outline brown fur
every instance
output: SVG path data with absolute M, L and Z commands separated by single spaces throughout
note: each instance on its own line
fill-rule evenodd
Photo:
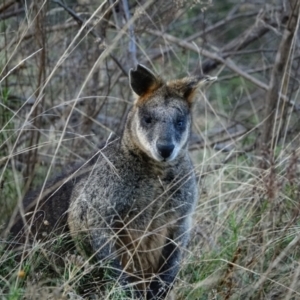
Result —
M 142 105 L 150 99 L 155 91 L 159 89 L 163 85 L 163 81 L 160 79 L 159 79 L 153 83 L 142 95 L 138 97 L 135 103 L 135 104 L 140 105 Z
M 177 80 L 173 80 L 167 83 L 167 86 L 171 89 L 175 91 L 182 97 L 184 97 L 191 107 L 193 103 L 195 96 L 196 93 L 199 87 L 203 86 L 206 82 L 213 81 L 217 78 L 216 77 L 212 77 L 201 75 L 203 76 L 187 77 Z

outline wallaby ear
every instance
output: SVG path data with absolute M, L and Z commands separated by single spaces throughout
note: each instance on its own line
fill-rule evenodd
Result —
M 199 88 L 209 82 L 215 81 L 218 77 L 211 77 L 206 75 L 202 75 L 200 76 L 190 77 L 186 77 L 182 79 L 176 80 L 171 81 L 167 83 L 168 86 L 174 90 L 182 97 L 187 100 L 187 102 L 191 105 L 194 99 L 195 94 L 198 88 Z
M 158 88 L 162 85 L 162 81 L 146 67 L 140 64 L 138 64 L 136 69 L 131 69 L 129 73 L 130 85 L 133 91 L 139 96 L 143 96 L 149 92 L 153 91 Z

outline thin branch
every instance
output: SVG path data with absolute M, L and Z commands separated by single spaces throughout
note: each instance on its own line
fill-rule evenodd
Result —
M 210 59 L 217 64 L 223 64 L 231 70 L 247 80 L 256 86 L 260 88 L 265 91 L 268 91 L 269 88 L 267 84 L 259 80 L 245 72 L 230 59 L 224 59 L 222 56 L 202 48 L 202 49 L 198 48 L 195 44 L 189 43 L 184 40 L 179 39 L 169 34 L 167 34 L 157 30 L 147 29 L 147 32 L 156 36 L 158 36 L 185 49 L 187 49 L 203 55 Z M 290 105 L 294 106 L 298 109 L 294 101 L 290 100 L 284 95 L 280 94 L 281 98 Z
M 190 143 L 189 147 L 189 151 L 195 150 L 199 150 L 201 148 L 208 147 L 212 147 L 217 144 L 223 142 L 229 141 L 233 141 L 234 139 L 245 135 L 249 130 L 245 129 L 244 130 L 240 130 L 234 133 L 224 136 L 212 141 L 202 140 L 197 140 Z
M 209 27 L 208 27 L 202 31 L 198 32 L 195 33 L 187 38 L 186 41 L 190 42 L 197 38 L 207 34 L 219 28 L 224 26 L 230 22 L 240 18 L 244 18 L 256 16 L 258 13 L 256 10 L 255 12 L 251 12 L 233 15 L 229 15 L 225 18 Z
M 6 0 L 5 3 L 4 2 L 1 6 L 0 4 L 0 13 L 1 13 L 7 9 L 11 6 L 16 3 L 16 0 Z
M 57 4 L 67 11 L 73 18 L 77 23 L 80 26 L 85 25 L 88 31 L 88 33 L 92 35 L 96 40 L 100 47 L 103 47 L 104 41 L 104 36 L 101 36 L 94 30 L 93 25 L 85 24 L 85 21 L 75 12 L 70 8 L 64 4 L 59 0 L 53 0 L 51 1 Z M 125 76 L 128 76 L 128 72 L 126 70 L 119 61 L 113 54 L 109 54 L 112 59 L 120 69 Z M 110 12 L 117 3 L 117 1 L 111 5 L 110 10 Z
M 246 47 L 253 42 L 257 40 L 266 34 L 270 29 L 270 28 L 266 26 L 262 19 L 258 19 L 253 26 L 248 29 L 244 31 L 238 36 L 222 48 L 218 50 L 223 59 L 229 57 L 231 52 L 235 52 Z M 201 66 L 203 73 L 207 73 L 216 68 L 220 63 L 219 61 L 209 59 L 209 60 L 204 61 Z
M 294 40 L 296 36 L 299 24 L 300 6 L 300 1 L 294 0 L 291 3 L 291 10 L 288 23 L 281 40 L 275 60 L 275 62 L 271 76 L 270 82 L 266 99 L 265 112 L 265 116 L 266 120 L 263 127 L 260 147 L 263 148 L 271 143 L 271 148 L 273 149 L 275 145 L 275 133 L 276 127 L 274 123 L 276 119 L 276 114 L 281 113 L 282 117 L 279 126 L 278 133 L 284 125 L 282 120 L 285 116 L 286 109 L 283 103 L 281 103 L 279 94 L 283 93 L 286 94 L 289 79 L 287 70 L 289 66 L 289 62 L 291 58 L 291 53 L 293 46 Z
M 136 41 L 134 31 L 134 27 L 133 22 L 130 24 L 128 28 L 130 40 L 129 45 L 129 51 L 132 61 L 132 62 L 134 68 L 137 64 L 137 59 L 136 55 L 137 55 L 136 45 Z M 127 23 L 131 18 L 128 2 L 127 0 L 122 0 L 123 4 L 123 6 Z
M 70 8 L 64 4 L 59 0 L 52 0 L 52 2 L 53 2 L 60 6 L 69 13 L 72 17 L 80 26 L 84 25 L 85 21 L 76 13 Z M 88 30 L 89 33 L 97 39 L 95 40 L 99 43 L 103 42 L 103 38 L 96 33 L 96 32 L 91 25 L 87 24 L 85 24 L 85 26 Z
M 18 9 L 6 12 L 1 14 L 0 17 L 0 21 L 3 20 L 8 19 L 24 12 L 26 10 L 23 8 L 19 8 L 21 9 Z
M 221 56 L 217 54 L 210 51 L 204 49 L 200 49 L 195 45 L 191 43 L 189 43 L 184 40 L 179 39 L 169 34 L 164 33 L 156 30 L 148 29 L 147 28 L 147 32 L 154 35 L 158 36 L 170 42 L 178 45 L 182 47 L 183 48 L 199 53 L 215 61 L 220 64 L 223 64 L 233 71 L 237 73 L 257 86 L 265 90 L 268 90 L 268 86 L 264 83 L 251 76 L 245 72 L 240 69 L 234 62 L 230 60 L 226 60 Z

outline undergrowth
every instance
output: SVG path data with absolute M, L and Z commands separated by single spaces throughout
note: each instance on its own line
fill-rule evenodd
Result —
M 10 220 L 13 220 L 24 195 L 77 164 L 83 162 L 107 140 L 111 133 L 120 134 L 134 98 L 128 86 L 128 70 L 135 65 L 135 59 L 169 79 L 205 72 L 220 77 L 214 85 L 200 93 L 194 109 L 194 120 L 190 150 L 199 182 L 200 195 L 194 218 L 189 247 L 185 249 L 180 271 L 174 289 L 177 300 L 236 299 L 281 299 L 285 300 L 300 299 L 300 262 L 299 239 L 300 190 L 299 105 L 299 35 L 295 33 L 280 91 L 284 105 L 276 107 L 277 115 L 273 125 L 272 147 L 261 148 L 260 141 L 263 125 L 267 118 L 264 113 L 266 95 L 281 37 L 285 35 L 288 1 L 272 1 L 266 5 L 264 1 L 191 1 L 116 1 L 76 0 L 60 2 L 73 10 L 73 17 L 56 1 L 4 1 L 0 5 L 0 278 L 0 300 L 81 299 L 129 299 L 120 283 L 111 281 L 108 265 L 100 280 L 95 263 L 82 257 L 74 247 L 67 247 L 63 236 L 55 236 L 46 241 L 11 249 L 5 233 Z M 123 4 L 128 2 L 133 28 L 129 28 Z M 223 63 L 212 58 L 209 54 L 222 58 Z M 83 18 L 84 28 L 74 14 Z M 138 49 L 132 47 L 133 37 Z M 284 125 L 279 129 L 278 121 Z

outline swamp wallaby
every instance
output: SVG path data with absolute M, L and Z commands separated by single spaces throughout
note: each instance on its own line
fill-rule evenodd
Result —
M 24 218 L 19 217 L 11 230 L 14 236 L 30 231 L 30 236 L 40 240 L 55 230 L 69 231 L 80 252 L 89 257 L 95 257 L 101 266 L 108 261 L 115 278 L 134 287 L 136 296 L 145 299 L 165 299 L 171 288 L 178 272 L 183 248 L 187 245 L 191 224 L 191 217 L 197 201 L 197 186 L 192 164 L 188 152 L 188 142 L 191 126 L 191 109 L 196 90 L 202 83 L 214 79 L 206 76 L 190 77 L 168 82 L 163 81 L 142 65 L 138 65 L 136 69 L 130 71 L 130 84 L 137 97 L 128 117 L 121 139 L 108 144 L 91 159 L 68 177 L 58 179 L 50 187 L 46 187 L 42 193 L 24 200 Z M 27 226 L 23 223 L 26 218 Z

